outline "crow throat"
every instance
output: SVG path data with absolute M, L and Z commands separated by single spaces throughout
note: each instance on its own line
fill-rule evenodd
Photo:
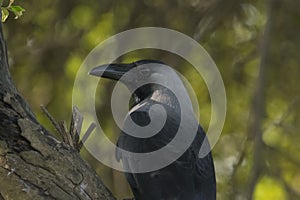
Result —
M 170 107 L 176 110 L 180 110 L 180 106 L 178 101 L 174 93 L 167 88 L 161 85 L 157 84 L 146 84 L 135 90 L 130 99 L 129 105 L 129 109 L 133 108 L 133 107 L 142 102 L 145 100 L 149 99 L 151 101 L 159 103 Z

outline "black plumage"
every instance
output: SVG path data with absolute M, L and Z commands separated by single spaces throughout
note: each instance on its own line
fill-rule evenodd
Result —
M 214 166 L 211 152 L 203 158 L 198 157 L 199 150 L 203 142 L 208 142 L 202 127 L 198 125 L 197 133 L 192 143 L 182 155 L 178 159 L 167 166 L 157 170 L 143 173 L 136 173 L 126 172 L 126 177 L 136 200 L 216 200 L 216 186 Z M 160 149 L 169 143 L 175 136 L 179 128 L 182 115 L 182 111 L 178 100 L 171 90 L 159 84 L 151 83 L 144 85 L 133 91 L 132 97 L 130 103 L 130 110 L 125 120 L 124 127 L 126 127 L 128 122 L 129 117 L 139 126 L 147 126 L 151 121 L 148 113 L 153 105 L 160 105 L 165 109 L 167 116 L 166 121 L 162 129 L 152 137 L 144 138 L 135 137 L 122 131 L 116 145 L 119 147 L 130 152 L 141 153 L 151 152 Z M 182 92 L 186 92 L 185 88 L 176 73 L 170 73 L 157 75 L 162 72 L 156 67 L 147 66 L 147 64 L 155 65 L 156 64 L 164 64 L 160 61 L 148 60 L 142 60 L 128 64 L 113 64 L 97 67 L 92 70 L 89 74 L 119 80 L 128 70 L 141 66 L 129 81 L 123 81 L 126 86 L 130 89 L 134 81 L 144 79 L 154 79 L 150 81 L 155 82 L 157 78 L 171 75 Z M 120 151 L 116 151 L 116 156 L 118 160 L 122 160 L 124 168 L 129 172 L 131 167 L 138 164 Z M 195 121 L 194 115 L 188 115 L 189 121 Z M 184 127 L 184 131 L 188 132 L 190 128 Z

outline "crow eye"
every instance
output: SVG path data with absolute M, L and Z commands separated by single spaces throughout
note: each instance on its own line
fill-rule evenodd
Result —
M 151 71 L 147 68 L 143 68 L 139 70 L 139 73 L 143 76 L 148 76 L 150 72 Z

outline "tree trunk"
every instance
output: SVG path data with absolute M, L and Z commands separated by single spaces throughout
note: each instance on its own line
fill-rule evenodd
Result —
M 65 144 L 54 139 L 46 129 L 42 125 L 38 123 L 33 113 L 23 98 L 18 93 L 11 79 L 8 68 L 8 63 L 6 47 L 3 35 L 2 26 L 0 22 L 0 200 L 5 199 L 20 199 L 24 200 L 29 199 L 61 199 L 65 200 L 88 199 L 103 199 L 110 200 L 115 199 L 99 178 L 95 172 L 80 156 L 77 151 Z

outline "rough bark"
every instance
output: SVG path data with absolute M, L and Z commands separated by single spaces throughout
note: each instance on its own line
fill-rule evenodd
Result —
M 103 199 L 110 200 L 115 199 L 109 191 L 103 184 L 95 172 L 80 156 L 77 151 L 71 148 L 67 145 L 54 139 L 51 135 L 42 125 L 38 123 L 33 113 L 25 101 L 18 93 L 11 79 L 8 68 L 8 62 L 6 48 L 2 30 L 2 25 L 0 22 L 0 200 L 5 199 L 20 199 L 24 200 L 29 199 L 61 199 L 65 200 L 86 199 Z

